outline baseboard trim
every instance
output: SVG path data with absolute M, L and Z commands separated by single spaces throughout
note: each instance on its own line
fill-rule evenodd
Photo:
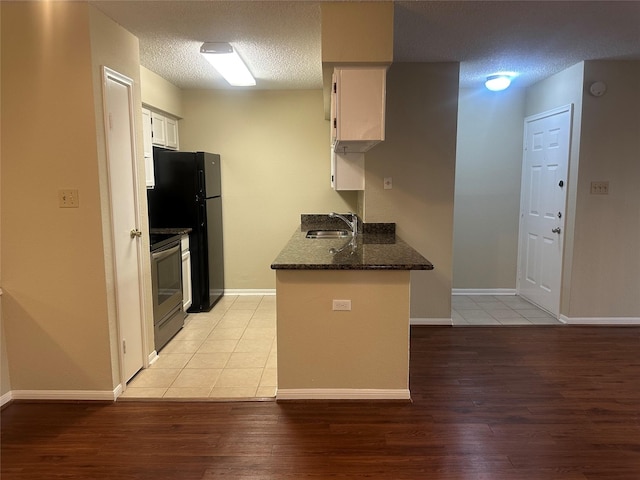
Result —
M 4 394 L 5 395 L 0 396 L 0 407 L 2 407 L 8 403 L 13 400 L 12 392 L 10 391 Z
M 564 315 L 561 315 L 559 320 L 568 325 L 590 325 L 613 326 L 636 326 L 640 325 L 640 317 L 568 317 Z
M 287 400 L 402 400 L 411 401 L 409 389 L 282 389 L 278 388 L 276 392 L 276 401 Z
M 470 289 L 452 288 L 452 295 L 479 295 L 508 296 L 506 295 L 514 296 L 517 294 L 516 289 L 494 288 L 496 289 Z
M 244 296 L 255 295 L 272 296 L 276 296 L 276 289 L 224 289 L 224 295 L 231 295 Z
M 158 358 L 159 358 L 156 350 L 153 350 L 148 356 L 148 365 L 150 366 L 158 360 Z
M 122 392 L 122 388 L 119 384 L 113 391 L 83 390 L 14 390 L 10 392 L 12 400 L 67 400 L 90 401 L 115 401 Z
M 452 318 L 410 318 L 410 325 L 413 326 L 452 326 L 453 324 Z

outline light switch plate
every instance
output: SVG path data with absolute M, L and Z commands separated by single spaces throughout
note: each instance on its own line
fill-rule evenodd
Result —
M 79 208 L 79 195 L 77 189 L 63 189 L 58 191 L 59 208 Z
M 592 181 L 591 184 L 590 192 L 591 194 L 600 195 L 608 195 L 609 191 L 609 182 L 607 181 Z

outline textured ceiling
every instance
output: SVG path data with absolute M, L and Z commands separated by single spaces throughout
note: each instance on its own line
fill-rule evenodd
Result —
M 527 86 L 583 60 L 594 59 L 640 59 L 640 1 L 395 1 L 394 26 L 394 62 L 461 61 L 461 87 L 480 86 L 486 75 L 499 71 L 520 72 L 513 85 Z M 198 53 L 202 42 L 231 42 L 250 66 L 260 89 L 322 89 L 320 18 L 320 1 L 218 1 L 154 0 L 132 1 L 90 0 L 94 5 L 140 39 L 141 64 L 181 88 L 230 88 Z

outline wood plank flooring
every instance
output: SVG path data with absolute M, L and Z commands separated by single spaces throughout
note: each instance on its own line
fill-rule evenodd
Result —
M 27 479 L 264 479 L 337 478 L 477 480 L 632 480 L 640 478 L 640 327 L 511 327 L 412 327 L 410 384 L 414 403 L 328 402 L 324 403 L 121 401 L 111 404 L 87 403 L 14 403 L 2 411 L 1 472 L 2 480 Z

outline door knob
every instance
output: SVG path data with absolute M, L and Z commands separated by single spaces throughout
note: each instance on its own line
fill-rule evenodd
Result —
M 142 232 L 136 229 L 134 229 L 130 231 L 130 236 L 132 239 L 137 237 L 141 237 L 142 236 Z
M 557 234 L 561 233 L 561 228 L 559 227 L 555 227 L 557 228 L 553 228 L 552 231 L 554 233 L 559 233 Z

